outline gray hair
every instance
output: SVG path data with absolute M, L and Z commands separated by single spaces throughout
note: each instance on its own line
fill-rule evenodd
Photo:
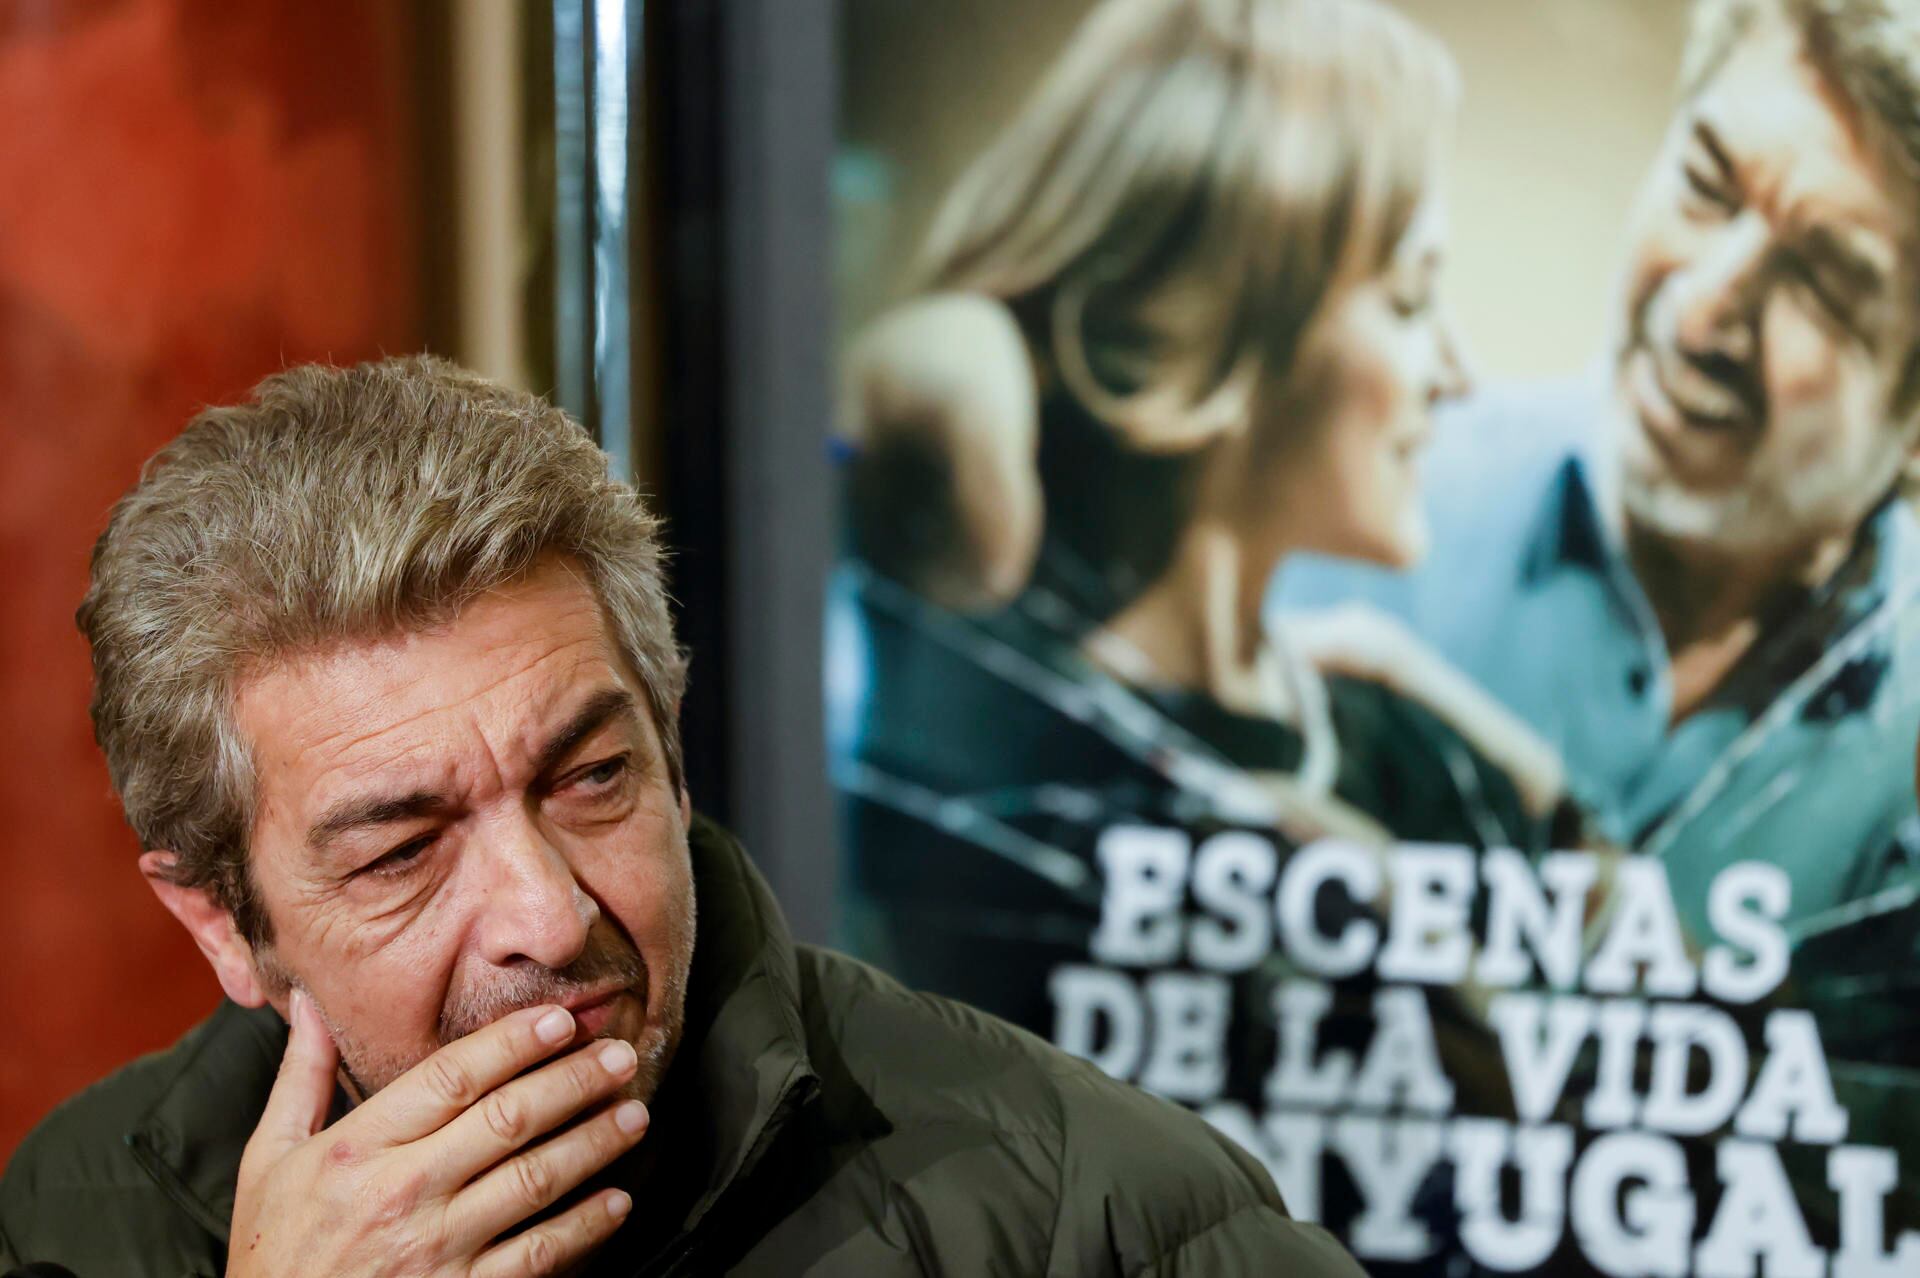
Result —
M 93 652 L 93 726 L 127 817 L 144 847 L 174 853 L 173 881 L 209 890 L 256 947 L 272 939 L 247 866 L 255 787 L 250 752 L 231 717 L 236 690 L 249 672 L 291 653 L 443 623 L 472 598 L 518 579 L 544 557 L 565 556 L 582 569 L 622 653 L 642 683 L 676 788 L 683 782 L 676 713 L 686 674 L 668 611 L 657 522 L 631 487 L 608 478 L 606 457 L 575 422 L 540 398 L 494 384 L 435 357 L 414 357 L 341 368 L 306 364 L 266 378 L 243 405 L 206 409 L 147 463 L 137 484 L 118 502 L 93 552 L 90 586 L 76 618 Z
M 1920 11 L 1908 0 L 1698 0 L 1683 61 L 1682 88 L 1689 96 L 1704 87 L 1722 67 L 1738 44 L 1756 29 L 1782 21 L 1798 34 L 1807 57 L 1867 125 L 1882 154 L 1911 179 L 1920 182 Z

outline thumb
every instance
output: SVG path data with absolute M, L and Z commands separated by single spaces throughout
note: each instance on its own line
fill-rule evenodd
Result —
M 318 1132 L 325 1124 L 333 1095 L 338 1057 L 337 1048 L 310 997 L 297 987 L 290 997 L 290 1034 L 280 1068 L 253 1139 L 270 1162 Z

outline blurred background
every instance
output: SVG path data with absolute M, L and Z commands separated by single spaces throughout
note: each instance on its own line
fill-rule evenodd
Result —
M 144 887 L 86 717 L 88 658 L 72 622 L 94 536 L 143 461 L 201 405 L 233 398 L 285 363 L 430 349 L 556 398 L 583 419 L 668 515 L 683 638 L 696 660 L 684 727 L 695 803 L 741 831 L 806 939 L 832 938 L 838 877 L 834 817 L 821 740 L 821 592 L 835 543 L 833 476 L 827 453 L 836 342 L 886 305 L 940 191 L 1004 122 L 1088 5 L 1077 0 L 380 0 L 7 0 L 0 11 L 0 409 L 0 802 L 12 829 L 0 857 L 0 919 L 10 956 L 0 974 L 0 1160 L 54 1102 L 138 1053 L 164 1046 L 214 1005 L 219 991 L 190 944 Z M 1525 377 L 1575 369 L 1599 350 L 1620 222 L 1669 110 L 1684 7 L 1669 0 L 1403 0 L 1458 56 L 1468 88 L 1456 169 L 1452 300 L 1482 372 Z

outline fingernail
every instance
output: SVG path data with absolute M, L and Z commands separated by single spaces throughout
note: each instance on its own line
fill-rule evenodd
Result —
M 648 1117 L 646 1108 L 641 1102 L 629 1100 L 621 1103 L 615 1108 L 614 1115 L 616 1125 L 624 1132 L 630 1135 L 638 1133 L 646 1125 Z
M 536 1036 L 543 1042 L 549 1044 L 557 1044 L 570 1037 L 573 1031 L 573 1019 L 565 1009 L 556 1008 L 540 1018 L 535 1025 Z
M 297 1021 L 302 1014 L 307 1000 L 304 990 L 297 986 L 292 989 L 289 1001 L 289 1021 Z
M 606 1206 L 609 1216 L 616 1220 L 625 1218 L 632 1206 L 632 1198 L 623 1191 L 616 1191 L 608 1198 Z
M 631 1045 L 622 1040 L 612 1040 L 599 1050 L 598 1059 L 604 1069 L 610 1074 L 619 1075 L 623 1074 L 633 1067 L 638 1059 Z

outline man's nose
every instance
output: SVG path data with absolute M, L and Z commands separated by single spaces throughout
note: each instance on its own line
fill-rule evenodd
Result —
M 1673 340 L 1681 351 L 1696 356 L 1719 356 L 1744 363 L 1754 357 L 1757 338 L 1757 319 L 1765 283 L 1764 276 L 1771 242 L 1770 229 L 1761 215 L 1749 209 L 1718 230 L 1690 262 L 1676 269 L 1667 283 L 1673 297 Z
M 530 960 L 552 969 L 562 969 L 581 955 L 600 910 L 596 902 L 582 889 L 565 854 L 529 819 L 521 818 L 509 829 L 498 831 L 486 851 L 489 867 L 478 943 L 486 960 L 505 967 L 519 960 Z

